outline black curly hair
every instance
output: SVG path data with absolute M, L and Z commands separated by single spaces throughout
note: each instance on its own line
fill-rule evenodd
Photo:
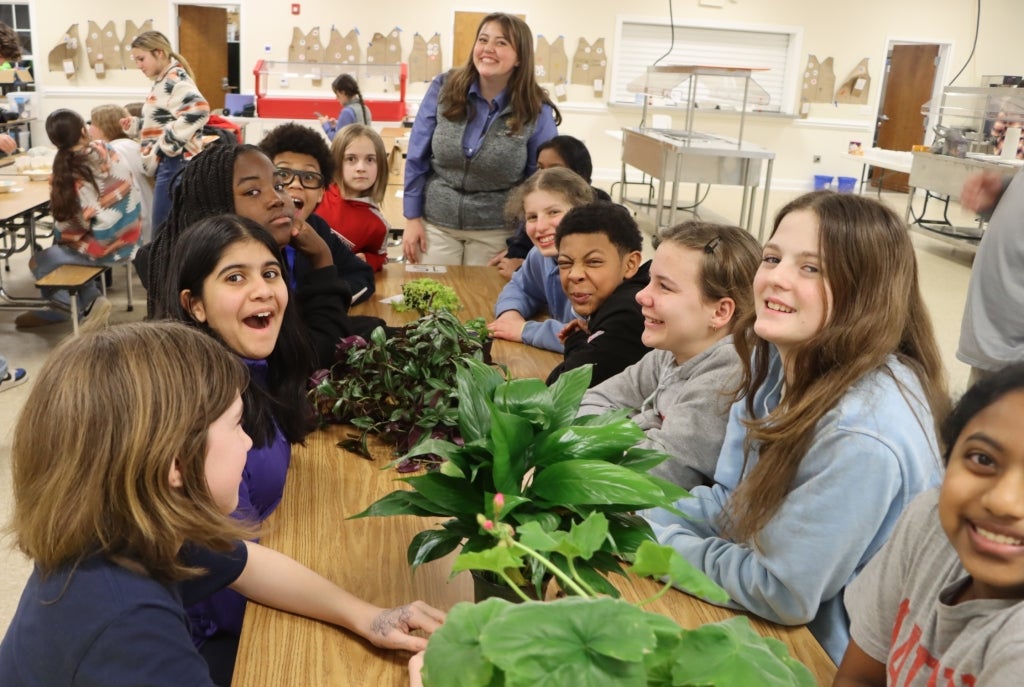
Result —
M 1008 394 L 1024 390 L 1024 362 L 1011 364 L 984 377 L 966 391 L 942 422 L 939 431 L 939 437 L 943 461 L 948 464 L 954 445 L 968 423 L 978 414 Z
M 279 154 L 289 152 L 304 154 L 313 157 L 319 165 L 320 171 L 328 184 L 334 178 L 335 164 L 327 142 L 321 133 L 307 126 L 290 122 L 282 124 L 267 133 L 259 144 L 259 148 L 272 160 Z
M 215 215 L 234 212 L 233 178 L 235 162 L 241 154 L 252 151 L 263 152 L 255 145 L 218 143 L 207 148 L 188 162 L 179 174 L 180 183 L 174 188 L 172 207 L 167 219 L 154 233 L 152 243 L 140 250 L 136 265 L 147 291 L 147 317 L 151 319 L 159 312 L 166 312 L 169 306 L 160 301 L 164 298 L 170 258 L 179 237 L 186 229 L 200 220 Z

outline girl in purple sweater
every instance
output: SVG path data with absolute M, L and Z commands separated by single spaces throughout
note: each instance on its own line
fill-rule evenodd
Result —
M 254 523 L 263 522 L 280 502 L 291 457 L 291 443 L 301 442 L 313 427 L 312 411 L 305 394 L 311 356 L 282 268 L 282 260 L 275 241 L 257 222 L 235 215 L 218 215 L 197 222 L 184 233 L 172 252 L 168 273 L 166 300 L 171 317 L 208 332 L 241 358 L 249 369 L 252 381 L 243 393 L 243 426 L 254 441 L 244 467 L 235 517 Z M 189 608 L 194 640 L 210 664 L 215 682 L 229 684 L 245 607 L 245 598 L 230 590 L 224 590 Z

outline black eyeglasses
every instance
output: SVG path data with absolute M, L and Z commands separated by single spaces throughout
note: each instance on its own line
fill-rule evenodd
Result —
M 281 167 L 276 167 L 274 175 L 276 181 L 284 185 L 291 184 L 293 180 L 297 177 L 302 187 L 308 189 L 319 189 L 323 187 L 325 182 L 325 177 L 321 174 L 316 172 L 295 170 Z
M 721 241 L 720 237 L 715 237 L 708 242 L 704 247 L 704 252 L 707 254 L 713 254 L 716 248 L 717 248 Z

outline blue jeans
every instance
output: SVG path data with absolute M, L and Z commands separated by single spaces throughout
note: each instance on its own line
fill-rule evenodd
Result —
M 155 237 L 162 225 L 166 220 L 173 205 L 173 191 L 180 181 L 179 172 L 186 163 L 182 156 L 166 157 L 158 152 L 159 162 L 155 176 L 153 195 L 152 218 L 152 235 Z
M 88 266 L 109 265 L 115 264 L 114 256 L 98 259 L 92 258 L 66 246 L 57 244 L 38 252 L 33 256 L 31 270 L 37 280 L 62 265 L 84 265 Z M 84 312 L 101 293 L 95 280 L 79 291 L 80 309 Z M 70 304 L 70 294 L 65 290 L 60 290 L 52 288 L 45 288 L 41 290 L 43 296 L 67 306 Z

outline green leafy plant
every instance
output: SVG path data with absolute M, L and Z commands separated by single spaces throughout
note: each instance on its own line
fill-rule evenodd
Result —
M 504 571 L 528 556 L 563 580 L 577 595 L 549 602 L 529 601 L 517 605 L 495 597 L 475 605 L 462 602 L 451 610 L 444 625 L 431 636 L 425 658 L 424 685 L 451 687 L 561 687 L 568 684 L 577 687 L 679 687 L 687 685 L 742 685 L 812 687 L 816 683 L 809 670 L 790 656 L 782 641 L 757 635 L 744 615 L 687 631 L 666 616 L 644 611 L 639 607 L 667 592 L 673 583 L 720 604 L 728 600 L 727 594 L 672 549 L 646 540 L 639 545 L 632 571 L 638 575 L 666 579 L 666 585 L 653 597 L 635 605 L 609 597 L 597 597 L 577 572 L 566 573 L 551 561 L 554 554 L 583 559 L 598 550 L 601 540 L 609 536 L 608 520 L 600 513 L 593 513 L 566 532 L 545 533 L 532 522 L 516 530 L 506 523 L 479 516 L 480 530 L 498 541 L 488 550 L 458 556 L 454 569 L 485 569 L 505 576 Z M 501 514 L 503 498 L 493 508 Z
M 382 327 L 373 331 L 368 341 L 358 337 L 348 337 L 338 344 L 338 363 L 317 379 L 311 395 L 322 421 L 351 423 L 363 432 L 342 444 L 370 458 L 366 445 L 367 434 L 378 434 L 404 452 L 424 435 L 455 439 L 458 434 L 457 398 L 455 378 L 458 361 L 484 359 L 486 339 L 478 332 L 484 321 L 463 323 L 446 309 L 430 313 L 387 335 Z M 414 461 L 408 465 L 412 470 L 418 467 Z
M 401 515 L 448 518 L 439 529 L 428 529 L 415 536 L 406 555 L 413 568 L 444 556 L 461 546 L 464 552 L 481 552 L 492 548 L 492 536 L 477 524 L 478 512 L 494 520 L 494 495 L 502 494 L 502 517 L 513 527 L 553 534 L 570 531 L 593 512 L 604 513 L 608 522 L 607 534 L 584 560 L 555 549 L 551 557 L 554 565 L 583 579 L 588 589 L 612 595 L 619 594 L 602 573 L 621 572 L 620 560 L 631 558 L 642 541 L 654 538 L 647 522 L 632 512 L 649 507 L 674 508 L 675 501 L 688 495 L 684 489 L 648 474 L 648 470 L 668 457 L 663 453 L 634 447 L 645 435 L 623 412 L 576 418 L 577 409 L 590 380 L 590 367 L 582 367 L 563 374 L 551 388 L 538 379 L 506 380 L 500 372 L 471 357 L 458 362 L 455 392 L 459 400 L 456 415 L 461 442 L 423 437 L 406 456 L 431 454 L 444 460 L 436 471 L 403 479 L 413 490 L 397 489 L 354 517 Z M 549 571 L 532 560 L 510 564 L 504 574 L 518 585 L 531 584 L 540 590 Z
M 402 287 L 403 297 L 401 301 L 394 304 L 395 311 L 402 312 L 415 309 L 421 316 L 431 313 L 444 310 L 452 313 L 456 312 L 462 308 L 461 301 L 453 288 L 430 278 L 422 278 L 403 283 Z

